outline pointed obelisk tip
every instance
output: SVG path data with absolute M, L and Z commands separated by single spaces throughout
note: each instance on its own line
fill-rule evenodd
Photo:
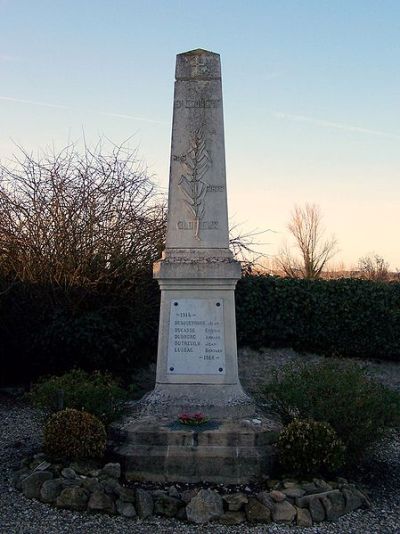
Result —
M 186 52 L 177 55 L 176 64 L 176 80 L 184 80 L 201 79 L 205 80 L 220 79 L 221 75 L 220 56 L 216 53 L 202 49 L 197 49 Z

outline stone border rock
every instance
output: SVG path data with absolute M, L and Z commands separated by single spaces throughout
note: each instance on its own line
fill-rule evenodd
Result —
M 247 522 L 252 524 L 273 522 L 308 527 L 326 521 L 334 521 L 343 515 L 362 507 L 370 507 L 369 498 L 353 484 L 342 478 L 330 482 L 315 478 L 311 481 L 281 480 L 269 480 L 264 484 L 265 490 L 256 492 L 245 486 L 244 491 L 232 492 L 229 488 L 218 486 L 218 490 L 198 486 L 182 489 L 182 484 L 170 485 L 162 489 L 148 489 L 126 486 L 121 483 L 121 467 L 119 463 L 108 463 L 103 466 L 91 461 L 72 462 L 67 465 L 48 461 L 43 452 L 22 460 L 20 468 L 14 475 L 13 485 L 28 498 L 33 499 L 65 509 L 116 514 L 129 518 L 146 518 L 154 514 L 188 521 L 197 525 L 215 521 L 225 525 L 236 525 Z

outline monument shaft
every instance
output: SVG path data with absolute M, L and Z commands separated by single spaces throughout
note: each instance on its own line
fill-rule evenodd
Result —
M 233 259 L 229 246 L 221 74 L 219 55 L 201 49 L 177 55 L 171 152 L 166 249 L 161 260 L 154 265 L 154 277 L 158 280 L 161 291 L 161 302 L 156 387 L 151 398 L 172 415 L 184 409 L 202 409 L 211 415 L 226 415 L 231 408 L 244 414 L 253 412 L 253 405 L 242 389 L 238 380 L 234 289 L 240 274 L 240 264 Z
M 168 224 L 166 248 L 168 253 L 188 254 L 184 249 L 195 249 L 212 254 L 212 250 L 222 250 L 228 252 L 229 247 L 225 166 L 225 157 L 221 73 L 219 55 L 198 50 L 177 56 L 171 151 Z

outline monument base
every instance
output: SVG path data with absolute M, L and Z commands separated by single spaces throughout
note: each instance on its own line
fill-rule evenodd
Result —
M 143 397 L 138 404 L 138 409 L 144 414 L 162 416 L 176 417 L 182 412 L 202 412 L 207 418 L 250 417 L 255 413 L 255 403 L 243 390 L 240 384 L 203 384 L 157 383 L 154 390 Z
M 175 417 L 157 417 L 153 415 L 140 415 L 136 417 L 127 417 L 122 422 L 112 425 L 111 446 L 116 460 L 121 462 L 125 478 L 130 481 L 173 482 L 194 483 L 205 482 L 229 484 L 241 484 L 260 481 L 270 473 L 275 459 L 275 443 L 281 426 L 274 421 L 261 417 L 251 419 L 241 418 L 228 418 L 211 420 L 203 425 L 191 426 L 180 424 Z

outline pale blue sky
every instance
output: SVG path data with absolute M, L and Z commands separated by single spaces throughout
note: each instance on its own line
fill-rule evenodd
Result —
M 132 136 L 130 146 L 139 148 L 140 155 L 163 188 L 167 186 L 168 174 L 175 54 L 200 47 L 220 53 L 222 61 L 230 217 L 248 228 L 271 228 L 277 232 L 266 236 L 265 251 L 274 255 L 286 233 L 285 226 L 294 203 L 315 202 L 321 206 L 326 227 L 338 237 L 340 251 L 335 260 L 355 264 L 360 256 L 376 251 L 400 270 L 399 216 L 400 203 L 400 0 L 212 0 L 195 1 L 51 0 L 0 0 L 0 159 L 7 161 L 18 142 L 29 150 L 81 140 L 83 129 L 88 142 L 95 142 L 101 134 L 118 143 Z

